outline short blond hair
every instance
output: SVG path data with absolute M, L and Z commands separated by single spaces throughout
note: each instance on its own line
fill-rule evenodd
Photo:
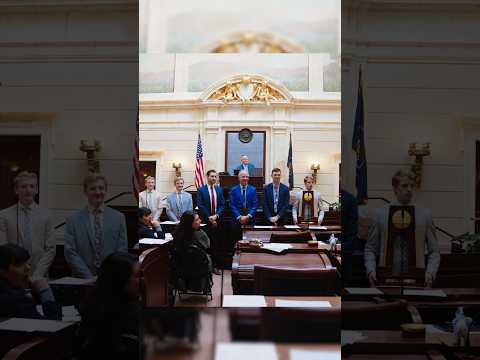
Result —
M 304 177 L 304 183 L 308 180 L 310 180 L 314 181 L 314 179 L 312 175 L 308 175 Z
M 86 176 L 85 177 L 83 181 L 83 188 L 85 192 L 89 184 L 91 184 L 98 181 L 103 181 L 105 186 L 105 190 L 107 190 L 108 184 L 106 177 L 100 174 L 90 174 Z
M 14 183 L 14 187 L 17 188 L 19 184 L 20 183 L 27 180 L 34 180 L 38 185 L 38 178 L 36 173 L 25 171 L 20 171 L 15 177 L 13 181 Z
M 412 172 L 401 169 L 396 172 L 395 173 L 392 178 L 392 187 L 396 188 L 399 184 L 402 178 L 407 178 L 413 182 L 414 184 L 415 182 L 415 176 Z
M 184 177 L 176 177 L 174 180 L 173 184 L 176 185 L 177 182 L 181 180 L 181 181 L 185 182 L 183 178 Z
M 149 180 L 151 180 L 155 181 L 155 178 L 152 176 L 148 176 L 144 179 L 145 183 Z

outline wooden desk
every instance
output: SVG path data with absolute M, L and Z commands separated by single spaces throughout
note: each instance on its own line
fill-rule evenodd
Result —
M 289 229 L 282 225 L 280 226 L 273 226 L 270 228 L 259 228 L 253 225 L 244 225 L 243 224 L 242 229 L 246 231 L 265 231 L 269 232 L 284 231 L 288 231 L 292 232 L 303 231 L 308 230 L 308 226 L 303 227 L 305 228 L 297 229 Z M 316 233 L 324 233 L 341 232 L 341 226 L 339 225 L 331 225 L 327 226 L 324 226 L 328 229 L 322 230 L 318 230 L 312 229 L 309 231 Z
M 304 301 L 327 301 L 331 303 L 332 308 L 341 308 L 341 297 L 337 296 L 264 296 L 267 307 L 275 307 L 275 300 L 283 300 Z M 252 308 L 256 310 L 260 314 L 261 308 Z M 240 307 L 242 307 L 240 303 Z M 223 306 L 223 300 L 222 303 Z
M 38 354 L 38 358 L 49 359 L 53 360 L 66 358 L 72 349 L 74 336 L 78 325 L 77 323 L 70 323 L 60 330 L 54 332 L 36 331 L 31 332 L 0 330 L 0 359 L 12 349 L 16 347 L 16 350 L 27 350 L 25 349 L 21 349 L 21 344 L 30 343 L 38 343 L 41 347 L 42 353 Z M 4 321 L 9 319 L 3 318 L 0 321 Z M 47 320 L 39 320 L 42 321 L 49 321 Z
M 273 254 L 262 251 L 246 249 L 238 249 L 234 256 L 232 266 L 232 282 L 233 294 L 244 294 L 246 295 L 254 293 L 254 269 L 255 265 L 259 265 L 272 266 L 282 268 L 311 269 L 322 269 L 333 268 L 327 254 L 320 252 L 317 248 L 310 253 L 296 252 L 288 252 L 285 254 Z
M 427 331 L 425 337 L 414 338 L 404 336 L 400 330 L 396 331 L 376 330 L 359 330 L 365 338 L 356 342 L 353 344 L 342 347 L 342 353 L 348 354 L 351 353 L 391 353 L 397 354 L 404 353 L 424 353 L 430 350 L 440 350 L 445 347 L 452 345 L 453 338 L 453 334 L 449 333 L 435 332 L 431 332 Z M 470 338 L 472 347 L 477 349 L 480 345 L 480 334 L 471 334 Z M 346 334 L 343 330 L 341 334 Z

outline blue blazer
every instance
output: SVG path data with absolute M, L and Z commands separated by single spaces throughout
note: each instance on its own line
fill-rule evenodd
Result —
M 91 278 L 97 275 L 94 264 L 95 250 L 95 246 L 94 231 L 91 226 L 88 209 L 86 208 L 78 211 L 68 218 L 66 222 L 66 227 L 64 235 L 64 253 L 65 259 L 72 271 L 73 277 L 86 278 Z M 125 217 L 122 213 L 105 205 L 104 211 L 103 238 L 102 260 L 112 253 L 117 251 L 128 252 L 128 246 Z
M 241 186 L 237 185 L 232 188 L 230 192 L 230 208 L 232 215 L 232 222 L 237 223 L 237 218 L 242 215 L 243 202 L 242 195 Z M 254 225 L 255 221 L 255 218 L 258 205 L 257 193 L 255 187 L 248 184 L 246 194 L 246 206 L 248 210 L 248 214 L 251 216 L 251 220 Z
M 253 169 L 256 167 L 252 164 L 250 162 L 248 165 L 247 163 L 248 173 L 249 171 L 249 176 L 252 176 Z M 235 168 L 235 170 L 239 170 L 239 171 L 243 170 L 243 164 L 241 164 Z
M 263 190 L 263 208 L 264 216 L 268 222 L 269 218 L 278 215 L 280 219 L 285 215 L 289 205 L 290 200 L 290 196 L 289 189 L 285 184 L 280 183 L 279 190 L 279 196 L 277 206 L 277 212 L 275 215 L 274 208 L 274 199 L 273 182 L 265 186 Z
M 209 190 L 207 185 L 205 185 L 200 187 L 197 191 L 197 204 L 202 222 L 209 224 L 208 223 L 208 217 L 211 216 L 211 206 L 210 195 Z M 218 186 L 214 186 L 216 193 L 217 199 L 216 214 L 219 218 L 223 215 L 225 204 L 225 202 L 222 189 Z

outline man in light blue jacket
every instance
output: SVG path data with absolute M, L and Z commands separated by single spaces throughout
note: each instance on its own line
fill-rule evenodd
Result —
M 64 255 L 66 260 L 72 271 L 72 276 L 82 278 L 91 278 L 96 276 L 103 259 L 112 253 L 119 251 L 128 252 L 128 246 L 125 217 L 122 213 L 109 207 L 104 204 L 107 187 L 107 182 L 104 176 L 92 174 L 86 177 L 83 184 L 84 192 L 88 201 L 88 205 L 75 213 L 67 219 L 64 237 Z
M 184 182 L 183 178 L 179 177 L 174 180 L 174 184 L 176 189 L 174 192 L 168 194 L 167 199 L 167 210 L 166 208 L 167 215 L 170 221 L 179 221 L 183 213 L 188 210 L 193 211 L 193 203 L 191 194 L 184 191 L 183 192 Z

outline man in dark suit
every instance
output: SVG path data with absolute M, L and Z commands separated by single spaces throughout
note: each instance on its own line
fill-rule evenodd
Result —
M 249 159 L 247 155 L 241 155 L 240 160 L 241 160 L 241 164 L 234 170 L 237 170 L 238 172 L 242 171 L 246 171 L 248 176 L 253 176 L 253 171 L 255 167 L 253 164 L 249 163 Z
M 210 248 L 214 267 L 213 272 L 217 275 L 221 273 L 219 269 L 220 257 L 220 252 L 221 234 L 220 223 L 221 217 L 224 211 L 225 202 L 221 188 L 217 184 L 217 173 L 214 169 L 207 171 L 207 184 L 199 188 L 197 192 L 197 204 L 200 217 L 203 223 L 207 224 L 206 228 L 204 229 L 210 239 Z
M 257 193 L 255 187 L 248 185 L 249 177 L 248 173 L 243 170 L 238 173 L 239 184 L 231 189 L 230 196 L 230 208 L 232 215 L 232 223 L 240 225 L 255 224 L 255 217 L 258 205 Z
M 281 178 L 281 170 L 278 168 L 274 168 L 271 173 L 272 183 L 266 185 L 263 190 L 263 211 L 266 221 L 274 225 L 284 224 L 289 203 L 290 195 L 288 187 L 280 182 Z

